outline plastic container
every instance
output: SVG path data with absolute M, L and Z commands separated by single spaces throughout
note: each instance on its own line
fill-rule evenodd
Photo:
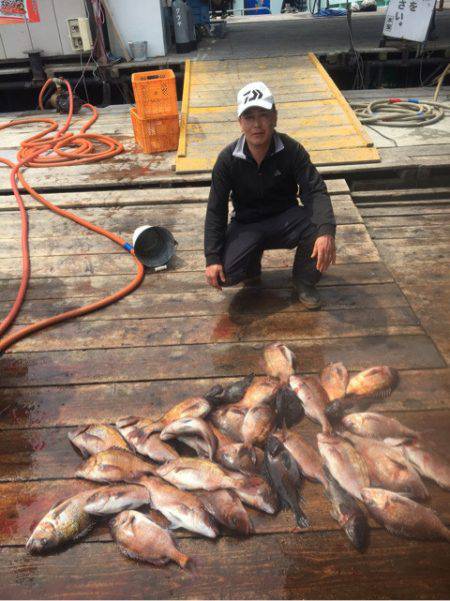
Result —
M 132 74 L 132 84 L 136 105 L 136 110 L 139 117 L 156 119 L 165 116 L 173 116 L 178 115 L 178 113 L 175 73 L 170 69 L 164 70 L 138 72 Z
M 178 149 L 179 129 L 178 115 L 172 116 L 165 116 L 155 119 L 140 118 L 136 110 L 133 106 L 130 113 L 136 142 L 145 153 L 154 153 Z
M 133 58 L 135 62 L 145 61 L 147 58 L 147 41 L 137 41 L 133 42 L 129 42 L 130 51 Z

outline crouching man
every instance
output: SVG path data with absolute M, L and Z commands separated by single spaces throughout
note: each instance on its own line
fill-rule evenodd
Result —
M 335 221 L 331 202 L 324 182 L 302 145 L 287 135 L 276 132 L 277 112 L 272 93 L 263 82 L 253 82 L 240 89 L 237 98 L 237 110 L 242 136 L 222 150 L 214 166 L 205 222 L 204 246 L 206 261 L 206 277 L 209 284 L 219 289 L 223 286 L 232 286 L 240 282 L 259 277 L 261 272 L 261 259 L 264 250 L 296 247 L 292 276 L 298 299 L 309 309 L 318 309 L 321 304 L 316 286 L 322 274 L 335 260 Z M 228 225 L 228 205 L 231 192 L 233 212 Z M 299 194 L 303 206 L 298 202 Z

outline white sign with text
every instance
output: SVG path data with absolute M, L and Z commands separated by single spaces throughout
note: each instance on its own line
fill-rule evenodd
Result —
M 387 10 L 383 31 L 383 36 L 403 39 L 420 42 L 425 41 L 434 7 L 436 0 L 390 0 Z

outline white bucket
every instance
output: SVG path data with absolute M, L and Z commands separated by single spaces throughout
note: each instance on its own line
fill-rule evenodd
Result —
M 133 244 L 135 256 L 146 266 L 157 270 L 166 268 L 168 263 L 175 253 L 177 242 L 168 229 L 158 226 L 144 225 L 136 229 L 133 234 Z
M 134 41 L 135 42 L 129 42 L 130 51 L 135 62 L 145 61 L 147 58 L 147 41 Z

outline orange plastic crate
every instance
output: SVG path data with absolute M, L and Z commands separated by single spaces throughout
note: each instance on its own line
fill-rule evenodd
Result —
M 162 70 L 132 73 L 132 86 L 136 104 L 137 115 L 142 118 L 151 118 L 155 119 L 164 116 L 173 116 L 178 114 L 176 83 L 174 72 L 170 69 Z
M 131 107 L 130 113 L 136 142 L 142 149 L 146 153 L 154 153 L 178 149 L 179 129 L 178 115 L 174 116 L 164 117 L 157 119 L 148 119 L 139 117 L 135 108 Z

